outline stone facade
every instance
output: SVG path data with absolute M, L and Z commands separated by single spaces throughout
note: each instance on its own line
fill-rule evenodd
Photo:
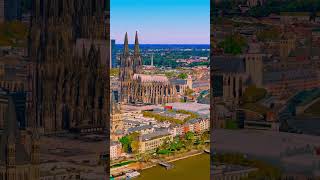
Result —
M 30 35 L 29 52 L 31 59 L 36 65 L 33 72 L 31 73 L 34 80 L 33 87 L 33 94 L 34 102 L 33 106 L 35 117 L 35 124 L 43 129 L 44 133 L 52 133 L 72 130 L 79 132 L 102 131 L 106 125 L 107 103 L 106 93 L 107 61 L 104 57 L 108 58 L 110 52 L 102 49 L 101 41 L 107 42 L 109 37 L 106 27 L 106 18 L 105 9 L 106 5 L 104 0 L 95 0 L 91 1 L 83 0 L 53 0 L 49 1 L 35 0 L 34 5 L 34 11 L 32 15 Z
M 18 122 L 18 115 L 16 109 L 16 103 L 10 93 L 0 90 L 0 103 L 1 107 L 5 107 L 5 118 L 3 122 L 4 126 L 0 127 L 1 131 L 0 132 L 0 179 L 7 180 L 39 180 L 40 176 L 39 166 L 40 160 L 40 154 L 39 137 L 36 129 L 34 127 L 33 130 L 27 131 L 21 128 Z
M 153 152 L 159 147 L 166 141 L 173 141 L 173 137 L 169 132 L 165 131 L 159 131 L 145 135 L 143 135 L 140 137 L 139 144 L 139 152 L 142 153 L 149 152 Z
M 121 112 L 121 108 L 120 103 L 116 101 L 114 93 L 112 93 L 111 96 L 110 116 L 110 139 L 113 141 L 118 141 L 123 135 L 124 125 Z
M 167 77 L 163 75 L 151 75 L 143 74 L 142 58 L 140 54 L 138 38 L 136 33 L 134 52 L 132 56 L 129 51 L 128 38 L 126 33 L 124 44 L 124 51 L 121 57 L 120 66 L 120 75 L 119 75 L 121 94 L 121 103 L 138 104 L 162 104 L 179 101 L 179 97 L 183 94 L 187 86 L 192 86 L 192 82 L 188 81 L 183 87 L 177 84 L 171 83 Z

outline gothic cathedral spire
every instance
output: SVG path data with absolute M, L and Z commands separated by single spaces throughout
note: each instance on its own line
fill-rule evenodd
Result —
M 139 44 L 138 37 L 138 33 L 136 30 L 135 41 L 134 54 L 135 56 L 139 56 L 140 54 Z
M 136 73 L 142 73 L 142 59 L 140 55 L 139 43 L 138 38 L 138 33 L 136 30 L 135 41 L 134 52 L 133 61 L 134 59 L 133 68 L 133 72 Z
M 129 54 L 129 49 L 128 40 L 128 36 L 127 31 L 125 35 L 124 46 L 124 54 L 127 55 Z

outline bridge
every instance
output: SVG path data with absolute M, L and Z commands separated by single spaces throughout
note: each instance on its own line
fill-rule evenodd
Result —
M 164 161 L 159 161 L 158 164 L 164 167 L 168 170 L 168 169 L 172 169 L 174 166 L 174 165 Z
M 295 127 L 290 127 L 290 121 L 294 115 L 295 116 L 297 113 L 297 107 L 300 105 L 307 105 L 311 103 L 314 103 L 313 100 L 320 96 L 320 89 L 318 88 L 313 88 L 315 89 L 301 91 L 295 94 L 292 97 L 291 96 L 283 107 L 279 109 L 278 114 L 279 112 L 279 121 L 284 128 L 281 129 L 284 130 L 288 132 L 300 132 L 300 130 L 293 128 Z
M 298 114 L 302 114 L 310 107 L 319 101 L 320 101 L 320 94 L 319 97 L 311 101 L 311 102 L 300 105 L 299 104 L 296 108 L 296 113 Z

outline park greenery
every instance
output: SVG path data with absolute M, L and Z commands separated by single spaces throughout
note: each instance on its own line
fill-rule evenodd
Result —
M 244 180 L 268 179 L 280 179 L 281 175 L 281 173 L 280 169 L 264 162 L 259 160 L 251 159 L 246 158 L 244 155 L 240 154 L 235 154 L 227 153 L 225 154 L 215 154 L 213 157 L 213 162 L 215 162 L 218 164 L 226 164 L 239 165 L 248 167 L 257 168 L 257 171 L 251 172 L 248 177 L 243 179 Z
M 161 115 L 157 113 L 150 111 L 143 111 L 142 113 L 144 117 L 155 118 L 155 120 L 162 122 L 167 122 L 165 121 L 175 124 L 183 124 L 188 121 L 192 119 L 198 118 L 200 116 L 197 114 L 189 111 L 181 110 L 168 110 L 168 112 L 173 113 L 185 114 L 189 115 L 188 117 L 182 120 L 171 117 Z
M 169 72 L 165 72 L 165 76 L 168 78 L 173 78 L 177 76 L 177 73 L 173 71 L 167 71 Z
M 208 61 L 206 62 L 193 62 L 188 65 L 188 67 L 192 67 L 203 66 L 209 66 L 210 64 L 210 62 Z
M 206 142 L 206 141 L 210 139 L 210 137 L 209 132 L 204 132 L 198 136 L 194 133 L 189 131 L 189 132 L 186 133 L 185 136 L 180 136 L 175 137 L 173 141 L 170 141 L 170 139 L 165 139 L 162 145 L 157 149 L 156 153 L 162 155 L 167 155 L 178 152 L 183 150 L 185 151 L 189 151 L 197 147 L 197 149 L 204 149 Z
M 154 66 L 159 67 L 163 66 L 164 67 L 170 67 L 174 69 L 181 67 L 184 64 L 176 61 L 179 59 L 188 59 L 193 56 L 206 57 L 208 57 L 209 54 L 208 51 L 203 51 L 195 49 L 189 51 L 173 50 L 171 48 L 170 52 L 162 53 L 164 54 L 158 53 L 154 54 L 153 58 L 153 62 Z M 146 65 L 150 65 L 151 63 L 151 57 L 149 56 L 144 56 L 143 59 L 143 64 Z M 198 66 L 198 64 L 194 63 L 196 64 L 188 65 L 192 67 L 194 66 Z
M 110 71 L 110 76 L 118 76 L 119 74 L 119 68 L 111 68 Z
M 161 66 L 168 67 L 172 67 L 173 69 L 180 66 L 180 63 L 176 62 L 175 57 L 172 55 L 162 56 L 159 54 L 155 54 L 154 57 L 153 62 L 154 66 L 161 67 Z M 150 65 L 151 63 L 151 58 L 148 57 L 143 59 L 143 64 L 146 65 Z
M 122 145 L 122 147 L 124 151 L 124 152 L 129 153 L 137 153 L 139 148 L 139 138 L 140 134 L 138 133 L 132 133 L 130 134 L 125 136 L 120 139 L 119 141 Z
M 187 79 L 188 78 L 188 74 L 184 73 L 182 73 L 178 75 L 178 78 L 183 79 Z
M 183 121 L 172 117 L 163 116 L 159 114 L 149 111 L 145 111 L 141 113 L 144 115 L 142 116 L 146 117 L 153 118 L 158 121 L 162 122 L 166 122 L 167 121 L 171 123 L 178 124 L 183 124 Z
M 133 163 L 137 162 L 138 161 L 131 160 L 129 161 L 121 162 L 113 165 L 109 168 L 114 168 L 123 166 Z
M 27 25 L 17 21 L 13 21 L 9 22 L 5 22 L 0 24 L 0 46 L 6 46 L 21 47 L 25 47 L 26 45 L 28 33 L 28 29 Z
M 134 153 L 136 156 L 136 160 L 132 161 L 134 160 L 119 163 L 111 166 L 114 167 L 118 167 L 132 163 L 137 161 L 148 162 L 153 158 L 157 158 L 174 154 L 187 152 L 193 149 L 203 150 L 204 149 L 208 147 L 208 142 L 210 139 L 210 132 L 208 131 L 200 133 L 202 134 L 198 134 L 188 131 L 185 135 L 181 136 L 177 136 L 173 138 L 173 141 L 169 138 L 164 139 L 162 145 L 160 146 L 156 149 L 155 154 L 153 154 L 154 152 L 140 153 L 137 151 L 130 151 L 132 144 L 136 141 L 132 139 L 139 137 L 138 136 L 140 135 L 136 133 L 133 135 L 128 135 L 120 139 L 120 141 L 125 152 L 130 153 Z
M 186 114 L 190 116 L 186 118 L 183 120 L 186 122 L 192 119 L 200 118 L 199 117 L 199 115 L 195 113 L 189 111 L 183 110 L 170 110 L 180 114 Z
M 218 44 L 218 47 L 223 49 L 224 51 L 224 53 L 228 54 L 237 55 L 242 53 L 245 47 L 247 47 L 247 43 L 246 39 L 242 36 L 238 34 L 234 34 L 226 37 L 223 41 Z

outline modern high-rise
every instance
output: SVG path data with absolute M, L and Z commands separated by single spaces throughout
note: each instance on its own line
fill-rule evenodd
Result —
M 112 54 L 111 59 L 111 66 L 112 68 L 116 68 L 118 65 L 116 54 L 117 51 L 116 46 L 116 42 L 115 40 L 111 40 L 111 56 Z

